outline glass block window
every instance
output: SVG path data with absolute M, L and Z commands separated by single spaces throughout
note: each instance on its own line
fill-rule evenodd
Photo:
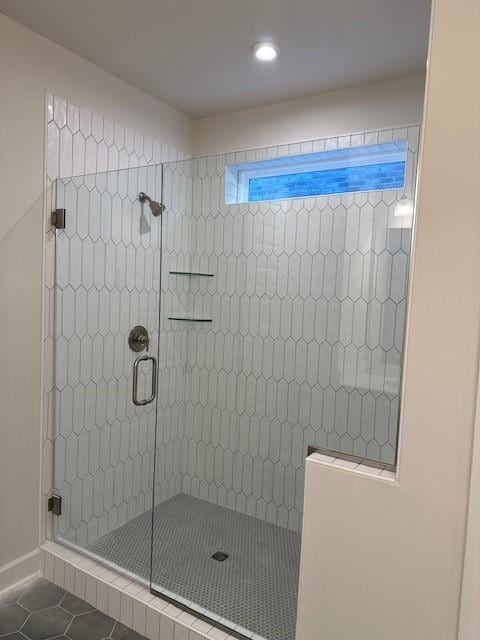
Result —
M 397 141 L 389 143 L 378 144 L 299 155 L 227 166 L 226 183 L 226 203 L 252 202 L 279 199 L 284 199 L 377 190 L 396 189 L 403 189 L 405 181 L 407 145 L 405 141 Z

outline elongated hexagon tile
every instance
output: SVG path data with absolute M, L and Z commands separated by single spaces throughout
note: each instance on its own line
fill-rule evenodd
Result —
M 286 526 L 299 526 L 299 517 L 287 515 L 279 501 L 285 493 L 286 468 L 293 463 L 300 484 L 307 444 L 329 441 L 351 453 L 363 450 L 389 461 L 397 438 L 389 416 L 387 428 L 376 420 L 370 409 L 350 410 L 350 393 L 354 388 L 362 397 L 372 388 L 397 412 L 398 389 L 394 382 L 399 373 L 410 233 L 401 227 L 384 231 L 394 218 L 395 197 L 385 192 L 235 205 L 224 205 L 224 167 L 236 155 L 166 164 L 163 168 L 164 217 L 162 237 L 156 220 L 143 214 L 135 195 L 141 189 L 160 198 L 163 172 L 158 167 L 127 169 L 166 151 L 118 125 L 66 106 L 66 125 L 73 135 L 74 166 L 94 165 L 100 157 L 117 158 L 118 165 L 106 176 L 64 178 L 57 188 L 71 216 L 64 236 L 59 235 L 59 271 L 56 286 L 58 305 L 66 305 L 54 330 L 57 343 L 57 396 L 65 396 L 57 433 L 62 433 L 70 461 L 58 488 L 80 505 L 80 514 L 65 510 L 61 530 L 71 531 L 72 518 L 80 517 L 76 542 L 106 526 L 115 527 L 120 520 L 137 516 L 148 507 L 153 488 L 150 474 L 153 458 L 144 461 L 144 452 L 152 449 L 156 427 L 154 408 L 136 409 L 130 403 L 132 355 L 126 343 L 129 328 L 138 323 L 152 327 L 152 353 L 156 352 L 158 327 L 160 332 L 157 498 L 165 499 L 181 490 L 216 501 L 236 486 L 228 505 L 252 511 L 252 496 L 263 501 L 257 512 Z M 171 312 L 212 317 L 211 325 L 181 324 L 167 320 Z M 171 276 L 169 270 L 188 270 L 192 264 L 216 275 L 212 279 Z M 289 424 L 293 433 L 291 459 L 274 427 L 275 422 Z M 316 150 L 348 144 L 345 140 L 318 141 L 310 146 Z M 273 148 L 237 157 L 276 157 L 281 149 Z M 88 451 L 78 442 L 83 422 L 90 435 Z M 71 137 L 52 134 L 52 147 L 64 144 L 66 150 Z M 147 419 L 146 437 L 140 438 L 136 420 Z M 82 134 L 84 144 L 75 158 L 75 136 Z M 214 445 L 211 424 L 216 419 L 221 426 Z M 78 368 L 62 361 L 70 355 L 80 360 Z M 292 474 L 289 470 L 288 503 L 292 505 Z M 322 408 L 317 410 L 318 394 L 312 389 L 322 389 Z M 299 152 L 304 146 L 286 146 L 284 152 Z M 386 350 L 384 371 L 378 346 Z M 259 458 L 264 465 L 260 492 Z M 269 464 L 284 468 L 272 475 Z M 52 157 L 52 168 L 60 163 Z

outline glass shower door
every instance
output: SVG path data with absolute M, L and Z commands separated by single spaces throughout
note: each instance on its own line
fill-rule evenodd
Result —
M 153 460 L 156 414 L 156 363 L 158 344 L 160 295 L 161 219 L 148 204 L 139 202 L 138 192 L 145 192 L 154 200 L 161 199 L 161 167 L 152 166 L 57 180 L 56 207 L 65 211 L 65 226 L 56 230 L 55 315 L 55 446 L 54 479 L 55 492 L 61 499 L 61 515 L 55 519 L 55 538 L 66 544 L 81 548 L 146 581 L 149 575 L 150 533 L 149 519 L 153 490 Z M 137 532 L 135 540 L 128 540 L 128 522 L 144 518 L 141 534 L 143 546 Z M 143 551 L 131 561 L 128 549 L 131 543 Z M 108 535 L 118 530 L 124 533 L 121 541 Z
M 163 164 L 163 181 L 166 234 L 164 247 L 162 292 L 161 335 L 162 378 L 159 402 L 162 412 L 156 442 L 157 457 L 152 542 L 152 591 L 179 603 L 222 629 L 220 633 L 258 640 L 294 640 L 302 521 L 305 460 L 311 448 L 386 468 L 395 465 L 408 271 L 412 231 L 418 126 L 352 135 L 350 152 L 345 138 L 289 146 L 290 161 L 303 150 L 310 153 L 350 170 L 347 157 L 379 162 L 376 185 L 358 184 L 360 174 L 342 175 L 336 189 L 309 196 L 245 201 L 235 199 L 245 186 L 240 176 L 234 183 L 233 168 L 260 163 L 267 175 L 274 157 L 285 169 L 286 149 L 282 146 Z M 401 153 L 401 186 L 392 183 L 384 153 Z M 323 179 L 333 175 L 324 168 Z

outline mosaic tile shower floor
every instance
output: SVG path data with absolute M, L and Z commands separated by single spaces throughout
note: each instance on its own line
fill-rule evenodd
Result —
M 162 588 L 178 595 L 183 602 L 189 601 L 238 627 L 242 627 L 267 640 L 294 640 L 300 554 L 300 534 L 184 494 L 179 494 L 156 507 L 154 518 L 153 582 Z M 151 510 L 95 541 L 88 547 L 90 551 L 140 577 L 149 580 L 150 568 Z M 223 552 L 229 556 L 222 562 L 211 558 L 217 552 Z
M 40 578 L 9 593 L 0 599 L 0 637 L 4 640 L 47 640 L 51 638 L 59 640 L 146 640 L 142 636 L 101 612 L 82 600 L 44 579 Z

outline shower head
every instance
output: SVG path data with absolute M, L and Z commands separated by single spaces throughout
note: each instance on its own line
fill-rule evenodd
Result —
M 143 204 L 147 202 L 149 206 L 153 215 L 153 216 L 157 217 L 161 215 L 165 208 L 166 207 L 162 204 L 153 200 L 147 195 L 143 192 L 139 192 L 138 197 L 139 201 Z

